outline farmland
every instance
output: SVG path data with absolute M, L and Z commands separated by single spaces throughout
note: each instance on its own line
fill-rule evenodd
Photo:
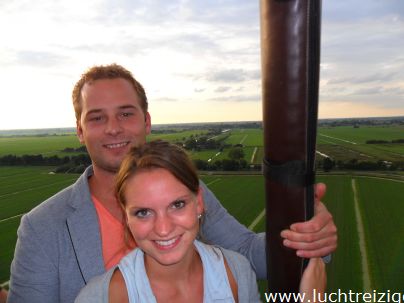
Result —
M 338 160 L 345 160 L 353 158 L 367 160 L 371 159 L 375 160 L 400 161 L 404 161 L 404 144 L 366 144 L 366 140 L 386 140 L 390 141 L 404 138 L 404 126 L 373 126 L 356 128 L 347 126 L 345 127 L 323 127 L 318 129 L 317 144 L 317 149 L 326 154 Z
M 320 153 L 328 156 L 337 161 L 349 161 L 353 159 L 361 161 L 393 161 L 404 162 L 404 143 L 365 144 L 369 140 L 390 140 L 404 139 L 404 126 L 400 125 L 394 126 L 363 126 L 356 128 L 351 126 L 329 127 L 319 127 L 317 139 L 318 160 L 322 159 Z M 26 154 L 41 154 L 47 157 L 55 155 L 61 157 L 73 154 L 62 151 L 67 147 L 78 148 L 80 145 L 75 134 L 63 134 L 65 135 L 32 136 L 0 137 L 0 157 L 9 154 L 20 156 Z M 216 140 L 223 138 L 224 149 L 194 150 L 189 151 L 193 159 L 210 160 L 212 161 L 226 159 L 231 146 L 242 144 L 247 163 L 258 164 L 262 163 L 263 151 L 262 129 L 258 128 L 252 129 L 243 129 L 233 128 L 219 135 L 209 137 Z M 182 142 L 188 138 L 206 135 L 208 131 L 204 129 L 195 129 L 189 130 L 180 128 L 169 132 L 156 132 L 149 135 L 148 140 L 162 139 L 174 142 Z
M 404 183 L 391 180 L 354 176 L 357 180 L 361 209 L 364 215 L 364 220 L 371 272 L 372 284 L 375 289 L 385 289 L 398 290 L 404 283 L 403 267 L 404 253 L 402 237 L 403 224 L 401 219 L 404 215 L 404 203 L 396 198 L 404 195 Z M 27 211 L 46 198 L 74 181 L 78 175 L 63 174 L 61 175 L 49 174 L 49 168 L 22 168 L 18 167 L 10 168 L 2 167 L 0 176 L 5 185 L 1 190 L 0 199 L 0 213 L 2 217 L 0 223 L 0 240 L 4 248 L 0 252 L 0 281 L 8 280 L 10 263 L 12 258 L 16 237 L 16 230 L 22 213 Z M 327 196 L 324 201 L 334 216 L 335 221 L 339 229 L 339 249 L 333 256 L 333 261 L 328 267 L 329 290 L 343 289 L 361 290 L 362 286 L 361 259 L 358 244 L 358 240 L 353 203 L 353 195 L 351 185 L 351 176 L 326 176 L 319 176 L 319 180 L 328 184 Z M 264 201 L 263 180 L 261 176 L 219 175 L 203 175 L 202 179 L 217 196 L 230 213 L 248 227 L 264 208 Z M 253 230 L 263 231 L 266 223 L 262 219 Z
M 369 257 L 369 267 L 371 271 L 372 283 L 380 289 L 385 291 L 389 289 L 402 290 L 404 283 L 404 243 L 403 239 L 404 227 L 404 201 L 403 197 L 404 189 L 404 183 L 374 178 L 368 179 L 358 179 L 360 204 L 363 215 L 364 227 L 367 232 L 366 237 L 367 249 Z
M 0 137 L 0 157 L 8 154 L 12 154 L 20 156 L 26 154 L 41 154 L 45 156 L 50 156 L 57 155 L 62 156 L 67 155 L 61 152 L 64 148 L 68 147 L 72 147 L 76 148 L 80 146 L 80 144 L 75 134 L 68 135 L 63 135 L 41 136 L 28 136 L 6 137 Z
M 354 171 L 342 171 L 337 175 L 324 174 L 318 176 L 318 180 L 326 183 L 328 187 L 324 202 L 333 215 L 339 230 L 338 251 L 334 253 L 332 262 L 327 266 L 329 291 L 344 290 L 362 291 L 363 285 L 362 262 L 354 203 L 355 197 L 352 185 L 353 178 L 357 186 L 356 196 L 363 222 L 364 236 L 368 260 L 370 281 L 372 288 L 379 290 L 401 291 L 404 284 L 404 243 L 402 236 L 404 229 L 404 193 L 403 172 L 398 170 L 393 174 L 389 174 L 389 179 L 379 178 L 387 175 L 387 171 L 382 171 L 377 175 L 371 172 L 369 177 Z M 9 279 L 9 268 L 13 253 L 16 239 L 16 231 L 22 214 L 28 211 L 45 199 L 76 180 L 78 174 L 53 174 L 54 167 L 17 167 L 9 167 L 1 166 L 0 171 L 0 240 L 2 244 L 0 252 L 0 284 Z M 377 126 L 363 126 L 359 127 L 346 126 L 330 127 L 326 126 L 318 128 L 317 150 L 337 161 L 348 161 L 355 159 L 362 161 L 393 161 L 404 162 L 404 144 L 366 144 L 366 140 L 395 140 L 404 138 L 403 125 Z M 202 176 L 203 180 L 217 196 L 225 207 L 242 223 L 248 226 L 262 213 L 264 206 L 263 178 L 258 175 L 242 175 L 236 172 L 231 175 L 211 172 Z M 211 162 L 226 159 L 232 146 L 241 145 L 244 152 L 244 159 L 250 164 L 261 165 L 263 156 L 262 129 L 253 129 L 233 128 L 224 130 L 210 139 L 223 139 L 223 148 L 206 150 L 189 150 L 191 157 Z M 46 157 L 54 155 L 63 156 L 73 154 L 62 151 L 67 147 L 76 148 L 80 145 L 74 133 L 62 135 L 0 137 L 0 156 L 7 155 L 41 154 Z M 208 135 L 208 129 L 179 129 L 172 132 L 163 131 L 150 134 L 148 140 L 161 139 L 177 142 Z M 265 227 L 265 220 L 259 220 L 253 231 L 263 231 Z M 321 160 L 322 156 L 316 156 Z

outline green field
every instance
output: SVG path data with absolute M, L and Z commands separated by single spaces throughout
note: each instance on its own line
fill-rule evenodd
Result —
M 348 176 L 342 176 L 338 177 L 332 176 L 321 176 L 316 179 L 327 185 L 327 193 L 324 202 L 329 210 L 332 214 L 338 229 L 338 248 L 337 252 L 333 254 L 331 263 L 327 265 L 328 287 L 328 291 L 336 291 L 339 289 L 358 291 L 362 290 L 362 281 L 359 245 L 359 240 L 357 232 L 356 220 L 355 216 L 351 183 L 351 178 Z
M 37 136 L 30 136 L 8 137 L 0 137 L 0 156 L 2 156 L 10 154 L 20 156 L 26 154 L 32 155 L 41 154 L 44 156 L 51 156 L 55 155 L 62 156 L 69 155 L 69 154 L 61 152 L 64 148 L 69 147 L 76 148 L 80 147 L 79 141 L 76 135 L 72 134 L 73 135 Z
M 197 135 L 202 135 L 207 133 L 207 131 L 205 130 L 181 130 L 183 131 L 172 132 L 174 133 L 154 134 L 153 132 L 147 137 L 149 142 L 150 141 L 159 139 L 164 140 L 166 140 L 172 142 L 180 140 L 184 140 L 192 135 L 196 136 Z
M 402 291 L 404 283 L 404 242 L 403 238 L 404 234 L 404 201 L 403 197 L 404 189 L 404 181 L 399 181 L 393 182 L 389 180 L 385 180 L 378 178 L 361 178 L 357 180 L 359 186 L 358 189 L 361 210 L 363 214 L 363 221 L 366 232 L 366 239 L 369 262 L 372 278 L 371 282 L 379 289 L 385 291 L 389 290 Z
M 32 155 L 37 154 L 41 154 L 44 156 L 51 156 L 56 155 L 61 156 L 72 155 L 72 153 L 66 153 L 61 151 L 68 147 L 73 148 L 77 148 L 81 146 L 80 142 L 75 134 L 71 134 L 69 135 L 32 136 L 0 137 L 0 156 L 2 156 L 10 154 L 20 156 L 26 154 Z M 200 130 L 191 131 L 187 130 L 165 134 L 153 134 L 149 135 L 148 140 L 163 139 L 163 140 L 174 141 L 179 140 L 194 135 L 206 133 L 206 131 Z
M 376 162 L 379 160 L 388 161 L 404 161 L 404 144 L 366 144 L 366 140 L 387 140 L 404 139 L 404 126 L 380 126 L 355 128 L 351 126 L 341 126 L 337 127 L 319 127 L 317 139 L 317 150 L 335 160 L 349 161 L 353 159 Z M 68 156 L 74 154 L 62 152 L 64 148 L 69 147 L 76 148 L 80 146 L 76 136 L 72 134 L 70 135 L 36 136 L 4 137 L 0 137 L 0 157 L 9 154 L 20 156 L 27 154 L 41 154 L 45 156 L 49 156 L 58 155 L 59 157 Z M 255 149 L 258 149 L 251 164 L 261 164 L 263 156 L 263 134 L 262 129 L 231 129 L 217 136 L 211 137 L 217 139 L 226 137 L 223 143 L 229 145 L 242 144 L 245 152 L 245 160 L 250 163 Z M 148 140 L 162 139 L 174 142 L 184 140 L 192 135 L 195 136 L 206 134 L 208 130 L 181 130 L 173 133 L 167 133 L 159 134 L 153 133 L 149 135 Z M 210 160 L 212 161 L 226 159 L 230 148 L 225 148 L 220 154 L 216 155 L 220 150 L 194 151 L 190 152 L 193 159 Z M 318 159 L 323 158 L 318 155 Z
M 321 127 L 318 131 L 320 143 L 321 143 L 321 140 L 331 139 L 324 136 L 336 138 L 330 140 L 336 140 L 340 139 L 353 142 L 359 144 L 364 144 L 368 140 L 372 139 L 381 140 L 385 140 L 404 139 L 404 126 L 363 126 L 356 128 L 349 126 L 339 126 L 337 127 Z
M 260 129 L 233 129 L 230 136 L 226 141 L 227 144 L 231 144 L 233 145 L 238 144 L 242 144 L 245 146 L 262 146 L 262 130 Z
M 366 144 L 366 140 L 386 140 L 388 141 L 400 139 L 404 139 L 404 126 L 380 126 L 355 128 L 351 126 L 341 126 L 339 127 L 322 127 L 318 129 L 317 144 L 317 149 L 323 153 L 328 155 L 337 160 L 345 160 L 355 158 L 359 160 L 377 160 L 379 159 L 389 161 L 404 161 L 404 144 Z
M 13 255 L 16 238 L 16 231 L 20 221 L 21 215 L 30 210 L 35 206 L 60 190 L 71 184 L 77 179 L 78 175 L 62 174 L 49 174 L 51 168 L 41 167 L 1 167 L 0 172 L 0 180 L 1 184 L 0 191 L 0 243 L 2 243 L 2 247 L 0 251 L 0 282 L 8 280 L 9 274 L 9 268 Z
M 10 168 L 2 167 L 0 174 L 1 185 L 0 192 L 0 220 L 4 219 L 27 212 L 40 202 L 51 196 L 54 193 L 62 189 L 73 182 L 77 177 L 77 175 L 69 174 L 50 174 L 51 168 L 22 167 L 16 167 Z
M 404 210 L 404 204 L 401 198 L 404 193 L 404 184 L 393 180 L 379 179 L 354 176 L 357 181 L 359 201 L 364 218 L 368 256 L 371 270 L 371 277 L 373 288 L 380 290 L 400 290 L 404 284 L 404 243 L 402 239 Z M 2 185 L 0 195 L 0 239 L 2 246 L 0 253 L 0 282 L 8 280 L 10 263 L 12 258 L 16 239 L 16 230 L 20 219 L 20 215 L 53 194 L 74 181 L 78 176 L 66 174 L 58 175 L 49 174 L 49 168 L 40 168 L 2 167 L 0 174 Z M 329 290 L 361 290 L 362 286 L 361 260 L 358 244 L 358 239 L 353 202 L 353 195 L 350 176 L 319 176 L 318 180 L 326 183 L 328 187 L 324 201 L 333 215 L 339 231 L 339 246 L 337 252 L 333 256 L 332 262 L 327 266 Z M 230 213 L 236 217 L 243 225 L 249 226 L 264 208 L 264 199 L 263 180 L 261 176 L 213 175 L 203 175 L 202 179 L 217 196 Z M 266 227 L 263 219 L 255 228 L 255 231 L 263 231 Z

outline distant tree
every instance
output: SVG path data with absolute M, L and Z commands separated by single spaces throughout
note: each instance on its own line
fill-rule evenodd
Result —
M 225 171 L 235 171 L 239 169 L 239 161 L 227 159 L 223 159 L 222 162 L 222 169 Z
M 187 139 L 184 144 L 184 148 L 188 150 L 193 150 L 197 147 L 197 143 L 195 139 L 194 139 L 192 135 L 192 138 Z
M 239 162 L 239 167 L 240 169 L 244 169 L 247 168 L 248 164 L 246 160 L 244 159 L 240 159 Z
M 198 170 L 207 170 L 208 166 L 208 162 L 204 160 L 199 159 L 195 159 L 194 162 L 195 165 Z
M 335 160 L 334 162 L 331 158 L 327 157 L 325 159 L 324 157 L 323 164 L 323 169 L 325 172 L 329 172 L 330 171 L 334 168 L 335 164 Z
M 239 160 L 243 158 L 244 158 L 245 155 L 244 150 L 240 147 L 234 147 L 229 151 L 228 155 L 231 160 Z
M 214 161 L 214 163 L 210 165 L 210 169 L 213 170 L 222 170 L 223 168 L 222 164 L 222 160 L 218 160 Z

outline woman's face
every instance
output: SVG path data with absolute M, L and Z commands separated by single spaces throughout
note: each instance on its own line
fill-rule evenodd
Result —
M 198 215 L 203 212 L 203 204 L 201 191 L 196 195 L 190 191 L 187 187 L 174 177 L 169 171 L 159 168 L 143 171 L 137 173 L 128 180 L 125 193 L 127 222 L 130 230 L 135 240 L 138 247 L 154 260 L 163 265 L 170 265 L 178 263 L 186 257 L 191 255 L 193 246 L 193 242 L 197 235 L 199 227 L 199 222 Z

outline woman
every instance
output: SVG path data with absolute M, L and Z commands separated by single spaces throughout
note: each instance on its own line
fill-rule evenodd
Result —
M 256 302 L 260 301 L 254 272 L 246 258 L 237 253 L 203 243 L 198 240 L 199 225 L 203 217 L 204 206 L 197 174 L 192 162 L 184 150 L 175 145 L 161 141 L 154 141 L 137 148 L 132 149 L 122 164 L 116 181 L 116 193 L 126 215 L 128 234 L 135 241 L 137 248 L 124 258 L 120 263 L 105 274 L 92 280 L 80 293 L 75 302 L 239 302 Z M 305 288 L 310 289 L 312 282 L 307 282 Z

